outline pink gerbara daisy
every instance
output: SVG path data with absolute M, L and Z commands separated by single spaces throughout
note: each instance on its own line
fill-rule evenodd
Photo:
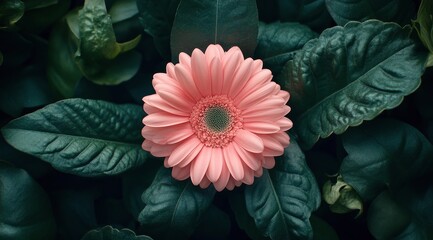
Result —
M 275 164 L 274 157 L 283 154 L 284 148 L 288 146 L 290 139 L 286 131 L 292 127 L 292 122 L 284 116 L 290 112 L 290 107 L 286 105 L 290 93 L 281 90 L 279 85 L 271 81 L 272 77 L 271 71 L 262 68 L 262 60 L 245 59 L 239 47 L 233 47 L 225 53 L 220 45 L 210 45 L 204 53 L 198 49 L 194 50 L 191 57 L 183 52 L 179 56 L 180 64 L 167 63 L 166 73 L 155 73 L 152 83 L 157 93 L 143 98 L 144 108 L 148 115 L 142 120 L 145 126 L 142 130 L 144 141 L 142 147 L 157 157 L 165 157 L 164 164 L 167 168 L 172 167 L 172 175 L 175 179 L 184 180 L 190 177 L 193 184 L 205 188 L 212 184 L 219 192 L 225 188 L 231 190 L 242 183 L 252 184 L 255 176 L 261 176 L 264 168 L 271 169 Z

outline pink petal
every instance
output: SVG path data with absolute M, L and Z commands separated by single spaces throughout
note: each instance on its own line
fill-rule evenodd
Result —
M 226 188 L 229 190 L 233 190 L 235 186 L 235 180 L 232 178 L 230 178 L 227 184 Z
M 217 95 L 221 94 L 221 93 L 223 86 L 223 73 L 221 61 L 218 58 L 214 58 L 211 62 L 210 66 L 211 76 L 211 86 L 212 94 Z
M 222 172 L 223 164 L 223 160 L 224 162 L 222 150 L 221 148 L 212 148 L 212 158 L 210 162 L 209 167 L 206 174 L 207 178 L 212 182 L 216 182 L 219 178 Z
M 208 177 L 204 177 L 200 183 L 199 182 L 199 186 L 203 189 L 206 189 L 211 183 L 209 179 L 206 178 Z
M 182 168 L 175 166 L 172 170 L 172 177 L 180 181 L 182 181 L 186 179 L 190 176 L 190 169 L 188 167 L 184 168 Z
M 143 109 L 148 115 L 156 113 L 161 111 L 161 110 L 157 108 L 145 103 L 143 106 Z
M 247 59 L 241 63 L 235 74 L 231 83 L 231 86 L 229 92 L 229 97 L 233 97 L 237 95 L 242 89 L 248 81 L 252 73 L 251 71 L 252 67 L 253 59 L 249 58 Z
M 166 144 L 162 145 L 154 143 L 152 146 L 150 151 L 153 156 L 158 157 L 166 157 L 170 155 L 177 146 L 177 144 Z
M 198 91 L 190 71 L 189 71 L 183 66 L 179 64 L 178 63 L 175 67 L 175 73 L 178 80 L 180 84 L 187 94 L 195 100 L 199 100 L 201 97 Z
M 191 57 L 187 54 L 183 52 L 182 51 L 179 55 L 179 60 L 181 66 L 182 64 L 184 68 L 185 67 L 189 72 L 191 69 Z
M 243 180 L 242 178 L 242 182 L 248 185 L 251 185 L 254 181 L 254 172 L 253 170 L 249 168 L 245 168 L 245 174 Z
M 186 157 L 186 158 L 181 161 L 178 165 L 181 167 L 185 167 L 191 163 L 197 156 L 201 151 L 204 146 L 203 144 L 199 144 L 194 148 L 193 149 Z
M 255 105 L 256 104 L 260 102 L 269 96 L 273 91 L 276 84 L 275 82 L 271 82 L 258 89 L 247 96 L 239 102 L 238 107 L 242 110 Z
M 260 135 L 261 139 L 262 138 L 265 148 L 262 154 L 266 157 L 269 156 L 279 156 L 283 154 L 284 152 L 284 148 L 282 144 L 276 139 L 273 137 L 269 135 Z
M 270 82 L 272 78 L 272 74 L 270 70 L 266 69 L 264 69 L 259 72 L 252 75 L 249 80 L 245 87 L 244 87 L 238 95 L 236 99 L 242 100 L 243 99 L 247 96 L 253 91 L 260 88 L 260 87 L 264 86 L 265 83 Z M 236 101 L 237 104 L 240 101 Z
M 147 139 L 145 139 L 142 144 L 142 147 L 144 150 L 149 152 L 150 151 L 152 146 L 154 143 L 151 141 Z
M 261 134 L 268 134 L 275 133 L 279 131 L 280 131 L 280 126 L 276 124 L 265 122 L 244 122 L 243 126 L 244 128 L 245 129 L 251 132 Z
M 254 176 L 257 177 L 261 177 L 263 174 L 263 168 L 262 167 L 260 168 L 256 171 L 254 172 Z M 262 160 L 262 164 L 263 162 L 265 160 Z
M 188 155 L 197 145 L 201 144 L 200 140 L 196 137 L 194 136 L 189 138 L 179 145 L 172 153 L 169 157 L 167 161 L 167 164 L 171 167 L 178 165 L 181 161 L 185 159 Z
M 258 111 L 247 113 L 243 115 L 244 119 L 245 122 L 262 121 L 264 120 L 279 119 L 285 116 L 290 110 L 291 109 L 287 106 L 285 105 L 279 108 L 274 108 Z
M 282 90 L 276 95 L 284 99 L 286 103 L 288 103 L 286 102 L 290 99 L 290 95 L 289 92 Z
M 178 87 L 178 85 L 177 81 L 169 76 L 165 73 L 157 73 L 153 75 L 152 85 L 154 86 L 154 87 L 159 84 L 162 85 L 166 85 L 171 86 Z
M 199 185 L 201 181 L 202 181 L 209 166 L 210 161 L 212 158 L 212 148 L 208 147 L 205 146 L 197 156 L 196 158 L 191 164 L 190 173 L 191 171 L 191 180 L 194 185 Z
M 270 169 L 272 169 L 275 165 L 275 158 L 273 157 L 265 157 L 262 166 L 263 164 L 263 168 Z
M 170 105 L 158 95 L 156 94 L 151 94 L 153 95 L 149 95 L 142 98 L 145 103 L 162 110 L 175 115 L 184 116 L 189 116 L 189 113 L 175 108 Z
M 192 75 L 195 83 L 198 89 L 202 96 L 208 96 L 211 94 L 210 87 L 210 76 L 209 67 L 208 67 L 204 53 L 198 49 L 194 49 L 191 59 L 191 63 Z
M 250 132 L 243 129 L 239 129 L 236 133 L 236 135 L 233 139 L 234 141 L 246 150 L 250 152 L 256 153 L 260 153 L 264 151 L 264 147 L 262 139 L 255 134 Z
M 188 111 L 193 107 L 194 103 L 195 102 L 184 94 L 183 90 L 172 87 L 166 86 L 161 86 L 160 88 L 156 88 L 157 94 L 169 104 L 177 109 L 181 111 Z
M 244 170 L 242 165 L 242 161 L 240 160 L 239 156 L 234 148 L 232 143 L 226 146 L 223 150 L 223 156 L 227 167 L 234 179 L 239 180 L 243 179 L 244 175 Z
M 289 119 L 285 117 L 284 117 L 280 119 L 275 123 L 280 126 L 281 130 L 282 131 L 286 131 L 292 128 L 293 126 L 293 122 Z
M 176 77 L 174 70 L 174 64 L 170 62 L 168 63 L 167 63 L 166 67 L 166 71 L 168 76 L 173 79 L 177 78 Z
M 226 187 L 228 182 L 230 178 L 230 172 L 227 167 L 225 161 L 223 161 L 222 167 L 222 171 L 219 179 L 215 182 L 214 181 L 214 186 L 217 191 L 222 191 Z
M 190 124 L 188 123 L 184 123 L 182 124 L 176 125 L 162 128 L 158 128 L 146 126 L 142 129 L 141 133 L 144 138 L 150 139 L 154 142 L 160 144 L 171 144 L 179 142 L 194 134 L 194 133 Z
M 289 135 L 285 132 L 280 132 L 272 135 L 275 139 L 281 143 L 283 147 L 287 147 L 290 143 L 290 139 Z
M 223 87 L 222 94 L 228 94 L 230 86 L 233 80 L 234 75 L 237 69 L 243 60 L 243 57 L 241 52 L 239 51 L 235 51 L 232 56 L 227 59 L 223 67 L 224 75 L 223 73 L 224 79 L 224 83 Z M 228 55 L 226 54 L 226 59 Z
M 247 115 L 250 113 L 255 112 L 259 112 L 268 110 L 272 108 L 280 108 L 285 105 L 284 102 L 284 100 L 280 98 L 275 96 L 272 96 L 268 98 L 250 108 L 246 109 L 243 111 L 243 115 Z
M 221 46 L 220 45 L 216 45 L 212 44 L 208 46 L 205 52 L 205 54 L 208 65 L 210 65 L 212 60 L 215 58 L 216 58 L 219 60 L 221 60 L 223 55 L 224 55 L 224 52 Z
M 144 117 L 142 122 L 147 126 L 154 127 L 162 127 L 173 126 L 179 124 L 184 123 L 189 121 L 189 118 L 184 116 L 179 116 L 168 113 L 162 112 L 157 112 L 159 113 L 155 113 L 145 116 L 147 117 Z
M 233 144 L 234 148 L 242 161 L 247 165 L 245 166 L 244 167 L 245 172 L 247 169 L 245 168 L 249 168 L 253 170 L 258 170 L 261 166 L 261 158 L 258 157 L 257 154 L 254 154 L 245 150 L 241 147 L 236 144 Z
M 257 60 L 254 60 L 253 65 L 253 69 L 252 67 L 253 73 L 253 75 L 257 74 L 259 72 L 263 69 L 263 61 L 259 59 L 255 59 Z

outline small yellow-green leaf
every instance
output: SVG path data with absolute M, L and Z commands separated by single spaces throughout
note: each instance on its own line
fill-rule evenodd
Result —
M 123 43 L 118 43 L 119 48 L 120 46 L 120 51 L 121 53 L 129 51 L 133 49 L 137 46 L 141 39 L 141 35 L 138 35 L 138 36 L 131 40 Z
M 344 182 L 341 176 L 338 176 L 335 185 L 330 181 L 326 182 L 323 187 L 323 198 L 330 206 L 330 210 L 336 213 L 345 213 L 350 212 L 354 210 L 359 210 L 357 217 L 363 212 L 363 206 L 362 201 L 360 197 L 354 189 L 348 184 Z
M 429 0 L 422 0 L 417 15 L 417 19 L 413 22 L 413 26 L 416 30 L 420 39 L 424 45 L 428 48 L 430 52 L 433 52 L 433 31 L 432 33 L 433 27 L 433 1 Z

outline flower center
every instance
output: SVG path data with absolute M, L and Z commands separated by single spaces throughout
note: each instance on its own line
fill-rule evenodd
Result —
M 206 112 L 205 111 L 204 119 L 207 127 L 211 130 L 217 132 L 222 132 L 228 127 L 230 122 L 230 118 L 229 114 L 226 109 L 222 108 L 223 107 L 215 106 L 217 107 L 212 107 L 208 108 Z
M 231 99 L 223 95 L 211 96 L 203 98 L 199 101 L 196 104 L 193 108 L 190 117 L 190 123 L 196 135 L 205 146 L 212 147 L 223 147 L 232 141 L 238 129 L 242 128 L 242 123 L 241 112 L 233 104 Z

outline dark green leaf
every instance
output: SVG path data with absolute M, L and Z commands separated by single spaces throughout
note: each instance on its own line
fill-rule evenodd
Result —
M 415 177 L 424 175 L 433 171 L 433 147 L 430 143 L 418 130 L 407 124 L 393 120 L 386 120 L 378 119 L 377 121 L 367 122 L 359 127 L 353 128 L 343 135 L 342 140 L 343 146 L 348 155 L 344 159 L 341 166 L 341 174 L 345 182 L 352 186 L 362 198 L 365 201 L 371 200 L 388 187 L 392 190 L 397 189 L 405 183 Z
M 105 226 L 103 227 L 98 229 L 92 230 L 85 234 L 81 239 L 82 240 L 136 240 L 153 240 L 150 237 L 142 235 L 138 236 L 132 231 L 128 229 L 121 229 L 121 230 L 114 228 L 111 226 Z
M 49 198 L 38 184 L 28 175 L 26 171 L 12 167 L 4 163 L 0 162 L 0 238 L 3 240 L 45 240 L 54 239 L 56 228 Z
M 288 62 L 279 77 L 280 81 L 287 81 L 286 87 L 292 95 L 291 104 L 295 118 L 295 128 L 300 138 L 303 147 L 310 148 L 320 137 L 325 138 L 334 132 L 338 134 L 342 133 L 350 126 L 360 125 L 362 121 L 372 119 L 386 109 L 391 109 L 400 104 L 404 97 L 414 91 L 420 84 L 420 78 L 423 73 L 427 54 L 418 48 L 415 42 L 409 38 L 406 31 L 394 23 L 385 23 L 375 20 L 370 20 L 362 23 L 356 22 L 349 23 L 344 27 L 333 27 L 323 32 L 321 36 L 308 42 L 300 52 L 299 50 L 293 60 Z
M 36 0 L 34 1 L 25 0 L 26 12 L 22 18 L 17 24 L 21 31 L 38 34 L 46 30 L 65 15 L 68 11 L 71 4 L 71 0 L 66 0 L 56 1 L 57 0 L 42 1 Z M 29 5 L 31 1 L 32 3 L 30 4 L 41 4 L 39 5 L 35 5 L 29 12 Z
M 245 188 L 246 205 L 248 212 L 255 220 L 257 226 L 261 231 L 264 236 L 268 236 L 272 239 L 289 239 L 294 236 L 297 239 L 312 239 L 312 229 L 309 220 L 312 211 L 316 210 L 320 203 L 320 193 L 315 180 L 306 163 L 303 153 L 295 141 L 292 140 L 291 144 L 285 150 L 284 156 L 277 160 L 277 165 L 272 171 L 264 171 L 263 176 L 255 180 L 254 184 Z
M 373 236 L 377 239 L 395 239 L 395 237 L 401 233 L 408 227 L 412 220 L 410 213 L 405 209 L 398 205 L 392 198 L 389 191 L 384 191 L 375 198 L 371 204 L 368 211 L 367 221 L 369 230 Z
M 49 43 L 48 55 L 47 74 L 50 83 L 60 96 L 65 98 L 69 98 L 73 96 L 77 85 L 79 81 L 82 77 L 82 73 L 80 71 L 73 58 L 74 54 L 77 49 L 77 40 L 65 19 L 60 22 L 56 26 L 51 32 Z M 71 18 L 74 14 L 76 17 L 76 12 L 70 12 L 66 18 Z
M 433 53 L 433 1 L 427 0 L 422 0 L 419 9 L 418 8 L 417 18 L 413 23 L 413 25 L 417 32 L 419 37 L 425 46 L 429 49 L 430 53 Z
M 293 58 L 294 52 L 300 49 L 310 40 L 317 37 L 318 35 L 306 26 L 298 23 L 283 23 L 277 22 L 269 24 L 259 24 L 258 41 L 254 56 L 263 60 L 265 67 L 270 69 L 274 74 L 278 74 L 281 70 L 285 63 Z
M 25 3 L 25 7 L 26 11 L 35 9 L 48 7 L 56 4 L 60 1 L 58 0 L 26 0 Z
M 299 22 L 308 26 L 317 31 L 320 31 L 328 27 L 332 24 L 332 19 L 329 13 L 326 8 L 325 0 L 277 0 L 279 7 L 278 9 L 280 18 L 282 21 L 295 22 Z
M 137 4 L 139 11 L 140 17 L 140 21 L 143 27 L 145 32 L 152 36 L 156 47 L 159 52 L 164 58 L 169 59 L 171 58 L 170 49 L 170 36 L 174 19 L 180 0 L 161 0 L 157 1 L 149 0 L 137 0 Z
M 171 50 L 173 62 L 176 62 L 180 52 L 185 52 L 189 54 L 196 48 L 200 48 L 203 52 L 209 44 L 219 44 L 226 50 L 233 46 L 238 46 L 243 52 L 245 56 L 252 56 L 257 43 L 258 23 L 258 14 L 255 0 L 244 0 L 241 5 L 237 0 L 219 0 L 213 1 L 191 0 L 184 0 L 180 2 L 175 18 L 171 34 Z
M 7 27 L 14 24 L 22 17 L 24 13 L 25 7 L 23 2 L 19 0 L 5 0 L 0 2 L 0 28 L 3 27 Z
M 314 237 L 313 235 L 313 240 L 339 240 L 338 234 L 336 232 L 328 223 L 316 216 L 312 215 L 310 219 L 311 224 L 313 229 Z
M 232 211 L 234 212 L 236 221 L 239 227 L 244 230 L 250 239 L 259 240 L 266 239 L 270 238 L 265 238 L 257 227 L 254 220 L 248 213 L 246 206 L 245 197 L 243 192 L 235 190 L 235 191 L 231 192 L 229 196 L 229 203 Z
M 37 111 L 12 121 L 2 128 L 3 135 L 9 144 L 22 151 L 38 157 L 50 163 L 58 170 L 83 176 L 115 175 L 141 164 L 146 160 L 147 153 L 141 149 L 140 143 L 142 139 L 140 132 L 142 125 L 141 120 L 143 116 L 141 107 L 134 105 L 118 105 L 102 101 L 77 99 L 70 99 L 57 102 Z
M 225 239 L 229 239 L 230 227 L 230 219 L 227 213 L 224 212 L 214 205 L 210 205 L 210 206 L 207 210 L 202 216 L 200 220 L 200 224 L 197 227 L 194 233 L 192 238 L 197 239 L 216 240 Z
M 83 9 L 79 11 L 78 15 L 79 39 L 79 46 L 75 56 L 75 60 L 84 76 L 95 83 L 103 85 L 116 85 L 132 78 L 137 72 L 140 66 L 142 56 L 135 52 L 128 52 L 132 49 L 139 43 L 141 36 L 139 36 L 130 41 L 120 44 L 116 42 L 116 38 L 110 17 L 107 12 L 104 0 L 86 0 Z
M 419 224 L 415 222 L 412 222 L 403 232 L 394 238 L 394 240 L 421 240 L 432 239 L 433 237 L 433 232 L 430 228 L 426 228 Z M 392 221 L 395 219 L 391 220 Z
M 361 22 L 370 19 L 376 19 L 388 22 L 396 22 L 402 25 L 409 23 L 409 20 L 413 17 L 414 11 L 413 1 L 407 0 L 377 0 L 373 1 L 369 0 L 353 0 L 349 1 L 345 0 L 325 0 L 330 14 L 338 25 L 344 25 L 350 21 L 359 21 Z
M 137 1 L 135 0 L 118 0 L 113 3 L 113 4 L 109 10 L 109 12 L 108 12 L 111 17 L 111 21 L 114 23 L 120 22 L 130 18 L 138 14 Z
M 144 230 L 153 233 L 151 235 L 158 239 L 187 239 L 193 233 L 194 229 L 199 223 L 202 216 L 206 211 L 213 199 L 215 192 L 214 188 L 201 189 L 193 185 L 189 180 L 185 181 L 178 181 L 172 178 L 170 169 L 162 168 L 157 174 L 152 184 L 143 194 L 142 198 L 146 206 L 140 214 L 138 219 Z
M 7 81 L 0 89 L 0 109 L 11 116 L 17 116 L 21 115 L 24 108 L 41 107 L 39 106 L 45 105 L 53 101 L 49 87 L 46 75 L 44 70 L 38 66 L 28 66 L 21 69 L 18 73 L 3 75 Z
M 162 164 L 161 160 L 153 157 L 149 157 L 146 162 L 147 163 L 136 169 L 131 170 L 123 174 L 122 175 L 122 184 L 123 198 L 124 204 L 127 209 L 135 219 L 138 219 L 139 213 L 146 206 L 141 199 L 142 193 L 150 186 L 158 170 Z

